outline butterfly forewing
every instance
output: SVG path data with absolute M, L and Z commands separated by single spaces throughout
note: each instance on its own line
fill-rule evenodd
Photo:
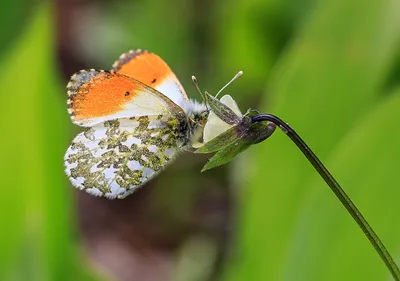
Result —
M 68 94 L 68 111 L 74 124 L 87 128 L 75 138 L 65 154 L 65 162 L 66 172 L 73 185 L 94 195 L 110 198 L 122 198 L 128 195 L 152 178 L 175 157 L 178 151 L 189 143 L 189 135 L 193 133 L 189 128 L 188 118 L 185 112 L 190 104 L 182 86 L 177 78 L 165 62 L 155 54 L 145 51 L 138 50 L 125 53 L 115 62 L 111 71 L 95 70 L 83 70 L 73 75 L 67 86 Z
M 188 98 L 181 84 L 178 79 L 169 67 L 160 57 L 153 53 L 145 50 L 140 50 L 132 51 L 122 54 L 118 60 L 113 65 L 112 71 L 132 77 L 157 90 L 165 95 L 178 105 L 184 107 L 188 99 Z
M 93 70 L 83 70 L 73 75 L 67 86 L 68 94 L 68 111 L 74 123 L 84 127 L 88 127 L 110 120 L 121 118 L 140 116 L 167 114 L 175 115 L 179 118 L 183 118 L 184 114 L 183 110 L 166 96 L 156 90 L 133 78 L 122 74 L 91 69 Z
M 99 124 L 87 129 L 76 137 L 68 149 L 64 158 L 65 162 L 66 172 L 74 186 L 93 195 L 111 198 L 124 198 L 152 178 L 169 162 L 177 155 L 180 138 L 179 121 L 172 116 L 164 115 L 157 116 L 145 116 L 112 120 Z

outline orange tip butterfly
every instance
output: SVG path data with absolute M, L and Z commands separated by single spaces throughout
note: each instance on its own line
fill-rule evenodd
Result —
M 126 197 L 155 176 L 183 150 L 192 151 L 200 146 L 203 139 L 203 130 L 207 140 L 215 136 L 227 127 L 214 119 L 218 117 L 212 116 L 210 124 L 205 127 L 209 111 L 206 105 L 189 99 L 177 77 L 160 57 L 148 51 L 137 50 L 122 54 L 110 71 L 98 70 L 82 70 L 74 74 L 67 85 L 68 95 L 68 112 L 73 122 L 86 129 L 76 136 L 64 156 L 65 172 L 74 186 L 93 195 L 105 197 L 110 199 Z M 236 108 L 236 102 L 224 96 L 223 101 Z M 215 124 L 216 132 L 212 131 Z

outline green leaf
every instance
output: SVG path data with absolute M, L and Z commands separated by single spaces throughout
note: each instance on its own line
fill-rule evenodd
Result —
M 5 148 L 2 153 L 2 159 L 0 169 L 4 174 L 2 178 L 3 194 L 2 198 L 6 199 L 2 204 L 3 211 L 2 223 L 11 226 L 8 231 L 1 232 L 0 247 L 2 251 L 0 265 L 0 280 L 6 280 L 8 274 L 13 276 L 12 271 L 18 271 L 21 256 L 28 256 L 23 273 L 35 280 L 38 277 L 33 274 L 32 269 L 37 268 L 43 269 L 43 259 L 35 258 L 27 254 L 44 250 L 43 244 L 37 243 L 40 238 L 39 229 L 43 226 L 36 223 L 32 225 L 26 225 L 27 221 L 38 220 L 42 222 L 43 212 L 43 200 L 37 195 L 42 193 L 46 177 L 46 172 L 43 154 L 46 150 L 43 145 L 44 131 L 42 120 L 43 109 L 42 98 L 46 79 L 52 79 L 52 71 L 45 71 L 49 64 L 50 32 L 47 8 L 42 5 L 34 12 L 34 18 L 30 25 L 7 52 L 0 63 L 3 70 L 0 80 L 0 116 L 2 132 L 6 132 L 0 140 L 1 147 Z M 29 229 L 30 236 L 26 235 Z M 34 66 L 34 70 L 30 66 Z
M 9 48 L 22 32 L 29 24 L 31 19 L 31 11 L 36 1 L 32 0 L 16 0 L 14 1 L 2 2 L 0 9 L 0 59 L 6 53 L 5 51 Z
M 76 249 L 73 245 L 72 236 L 70 189 L 63 171 L 63 155 L 68 145 L 70 120 L 66 111 L 66 93 L 65 86 L 60 84 L 55 65 L 54 25 L 51 6 L 46 0 L 36 6 L 31 19 L 25 30 L 7 51 L 0 62 L 2 73 L 0 80 L 0 115 L 2 134 L 0 144 L 3 149 L 0 167 L 2 174 L 2 205 L 1 220 L 4 231 L 0 231 L 0 280 L 85 280 L 76 277 L 80 272 Z

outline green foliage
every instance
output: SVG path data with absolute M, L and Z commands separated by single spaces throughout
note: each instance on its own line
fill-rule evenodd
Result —
M 76 276 L 85 276 L 77 267 L 76 253 L 71 240 L 71 222 L 69 216 L 70 208 L 69 193 L 63 172 L 63 155 L 67 142 L 67 129 L 69 122 L 61 87 L 55 72 L 51 9 L 45 4 L 41 4 L 32 11 L 33 17 L 20 36 L 14 41 L 1 61 L 2 75 L 0 79 L 0 107 L 2 135 L 1 146 L 3 148 L 1 165 L 2 179 L 2 222 L 5 226 L 0 235 L 1 260 L 0 280 L 76 280 Z
M 327 159 L 326 163 L 335 173 L 348 193 L 352 197 L 392 254 L 399 261 L 400 229 L 395 222 L 399 213 L 397 201 L 400 195 L 398 184 L 398 164 L 400 157 L 400 131 L 395 129 L 400 119 L 400 89 L 382 101 L 357 124 L 353 131 L 344 136 L 332 153 Z M 340 280 L 391 280 L 389 273 L 381 260 L 355 223 L 339 204 L 335 197 L 324 189 L 319 179 L 311 178 L 309 184 L 309 188 L 302 203 L 302 207 L 297 215 L 297 221 L 292 236 L 295 246 L 290 249 L 285 267 L 292 270 L 283 272 L 281 280 Z M 308 265 L 312 262 L 313 267 Z
M 179 77 L 189 94 L 195 91 L 189 77 L 195 73 L 202 85 L 215 90 L 240 69 L 246 74 L 230 88 L 241 108 L 251 107 L 278 115 L 293 126 L 332 172 L 363 213 L 399 263 L 400 229 L 397 225 L 399 186 L 397 171 L 400 155 L 400 136 L 397 126 L 400 116 L 400 105 L 399 78 L 400 5 L 398 1 L 348 0 L 284 0 L 176 1 L 102 1 L 107 8 L 103 14 L 87 13 L 79 28 L 82 33 L 80 55 L 95 68 L 109 68 L 116 57 L 129 49 L 141 48 L 153 51 L 164 58 Z M 0 50 L 0 115 L 2 156 L 0 167 L 2 182 L 0 249 L 0 280 L 94 280 L 90 267 L 81 260 L 74 237 L 77 221 L 70 216 L 73 208 L 70 198 L 72 189 L 63 173 L 63 154 L 72 136 L 65 103 L 65 83 L 60 81 L 55 56 L 56 44 L 55 11 L 41 1 L 20 0 L 1 3 Z M 304 157 L 284 134 L 277 130 L 273 137 L 236 158 L 231 167 L 231 177 L 240 188 L 237 207 L 233 246 L 235 257 L 225 262 L 224 281 L 249 280 L 391 280 L 387 270 L 360 230 Z M 200 173 L 190 165 L 177 170 L 167 169 L 156 195 L 163 218 L 168 211 L 189 221 L 189 211 L 195 203 L 192 187 Z M 227 163 L 260 137 L 232 128 L 202 150 L 218 152 L 205 169 Z M 252 128 L 259 133 L 267 128 Z M 213 257 L 203 254 L 208 263 Z M 174 194 L 170 186 L 178 186 Z M 200 176 L 210 178 L 211 172 Z M 178 274 L 190 278 L 190 273 Z
M 339 153 L 336 149 L 340 141 L 354 135 L 359 125 L 380 102 L 382 94 L 380 87 L 385 81 L 398 44 L 400 21 L 395 12 L 400 6 L 392 1 L 344 1 L 321 1 L 313 13 L 309 14 L 303 29 L 299 31 L 289 49 L 279 61 L 269 80 L 270 102 L 265 101 L 264 109 L 279 116 L 292 125 L 324 162 Z M 378 258 L 362 254 L 373 249 L 354 223 L 337 228 L 327 220 L 323 226 L 315 225 L 311 232 L 329 225 L 329 230 L 317 236 L 320 242 L 303 249 L 302 244 L 308 232 L 303 223 L 328 214 L 327 202 L 320 198 L 321 209 L 314 213 L 307 220 L 297 215 L 310 204 L 308 196 L 315 185 L 330 199 L 336 203 L 337 211 L 335 215 L 348 222 L 350 218 L 304 157 L 284 134 L 277 135 L 250 152 L 251 158 L 246 159 L 246 168 L 241 171 L 242 184 L 247 187 L 242 199 L 244 204 L 238 229 L 239 237 L 238 259 L 234 261 L 227 274 L 227 280 L 322 280 L 329 276 L 325 269 L 330 268 L 330 278 L 338 280 L 367 280 L 358 276 L 380 276 L 380 280 L 387 278 L 387 272 Z M 358 194 L 372 198 L 372 194 L 390 192 L 398 184 L 398 180 L 385 181 L 385 188 L 379 183 L 384 180 L 383 174 L 368 173 L 370 181 L 364 182 L 362 173 L 354 174 L 352 168 L 358 166 L 361 172 L 370 164 L 354 153 L 352 162 L 343 163 L 341 171 L 328 162 L 328 166 L 347 190 L 358 191 L 350 193 L 358 204 Z M 385 228 L 371 221 L 384 241 L 391 239 L 383 230 L 397 227 L 392 221 L 382 218 L 386 223 Z M 377 134 L 383 134 L 377 147 L 387 149 L 392 134 L 378 131 L 377 127 L 371 126 L 370 130 Z M 375 166 L 397 166 L 398 157 L 391 160 L 371 156 Z M 383 207 L 389 212 L 398 213 L 398 207 L 391 202 L 382 201 L 373 206 L 378 209 Z M 343 244 L 346 236 L 337 234 L 351 231 L 352 227 L 354 232 L 350 239 L 360 241 L 360 247 L 353 247 L 348 236 L 347 243 Z M 312 252 L 319 248 L 318 254 L 312 260 L 305 258 L 305 251 Z M 374 140 L 363 137 L 366 146 L 371 147 Z M 395 251 L 399 246 L 400 240 L 392 243 L 390 249 Z M 400 114 L 392 111 L 394 120 L 399 120 Z M 313 266 L 317 262 L 324 270 L 323 278 L 319 267 Z M 346 177 L 353 179 L 350 183 L 345 182 Z M 340 271 L 341 266 L 352 270 Z M 300 236 L 296 226 L 303 230 Z M 301 263 L 294 269 L 294 262 Z M 335 253 L 329 252 L 329 248 L 335 249 Z M 360 201 L 361 210 L 366 208 Z M 355 257 L 360 258 L 362 267 Z M 301 265 L 304 269 L 298 272 Z M 391 147 L 398 151 L 399 147 Z M 367 219 L 372 215 L 367 213 Z
M 28 22 L 29 23 L 31 18 L 30 11 L 34 0 L 17 0 L 13 1 L 8 1 L 7 5 L 0 9 L 0 56 L 4 54 L 7 49 L 12 41 L 19 35 Z

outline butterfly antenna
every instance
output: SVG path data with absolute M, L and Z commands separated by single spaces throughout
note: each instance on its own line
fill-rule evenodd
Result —
M 243 75 L 243 71 L 239 71 L 226 85 L 222 87 L 218 93 L 217 93 L 215 97 L 217 98 L 220 93 L 233 82 L 239 78 Z
M 202 92 L 200 88 L 199 87 L 197 79 L 193 74 L 192 79 L 192 80 L 197 90 L 201 96 L 208 110 L 207 102 L 205 96 Z

